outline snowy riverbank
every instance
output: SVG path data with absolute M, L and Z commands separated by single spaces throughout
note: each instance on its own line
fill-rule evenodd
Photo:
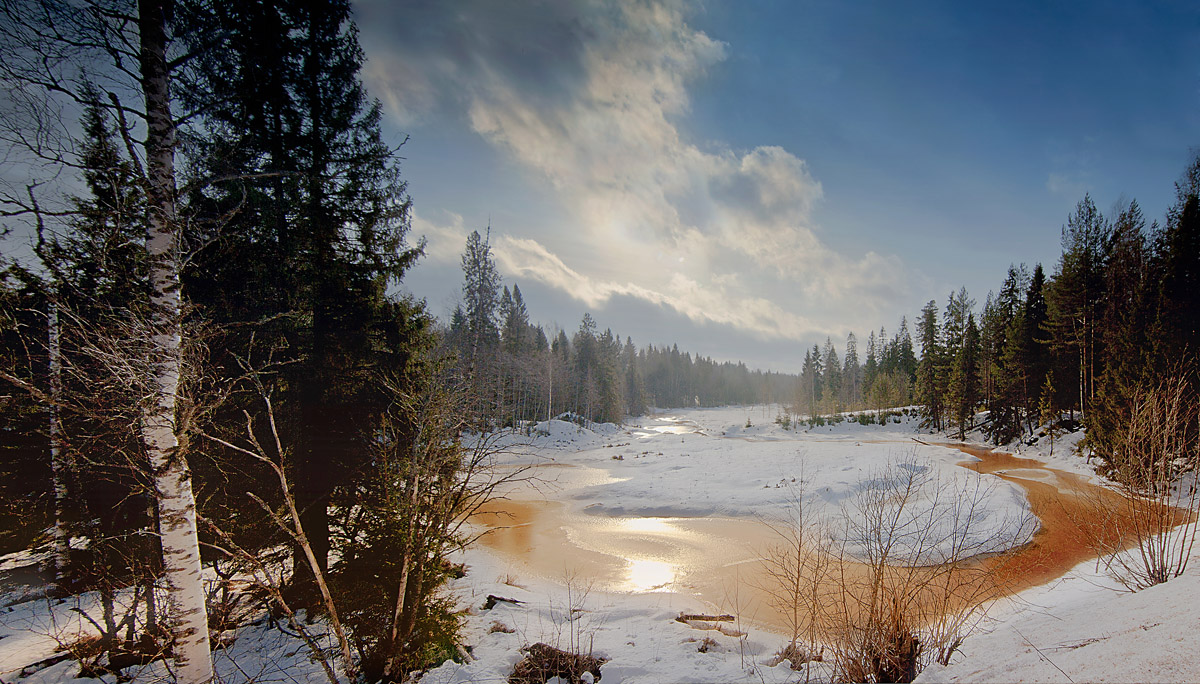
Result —
M 540 424 L 532 437 L 511 437 L 503 466 L 530 466 L 536 481 L 509 486 L 505 505 L 527 506 L 530 519 L 511 518 L 505 528 L 458 555 L 467 572 L 450 587 L 464 615 L 463 635 L 472 655 L 468 663 L 447 662 L 421 678 L 429 683 L 505 682 L 526 646 L 539 642 L 606 657 L 601 680 L 606 683 L 701 682 L 788 682 L 829 679 L 829 663 L 812 663 L 810 670 L 795 671 L 775 656 L 788 639 L 760 621 L 744 581 L 762 550 L 749 532 L 759 519 L 788 518 L 801 483 L 812 513 L 833 520 L 854 514 L 853 497 L 889 466 L 920 475 L 919 505 L 928 507 L 952 499 L 945 492 L 978 492 L 980 506 L 971 528 L 979 544 L 1012 542 L 1006 534 L 1031 514 L 1020 486 L 958 467 L 967 455 L 935 443 L 949 438 L 920 434 L 911 415 L 882 426 L 852 422 L 792 432 L 775 423 L 775 408 L 730 407 L 663 412 L 624 426 L 602 425 L 587 430 L 561 420 Z M 1062 577 L 995 604 L 980 630 L 968 637 L 948 667 L 931 666 L 919 681 L 1196 681 L 1200 673 L 1193 656 L 1200 648 L 1200 577 L 1194 567 L 1183 578 L 1134 594 L 1123 593 L 1089 561 Z M 0 682 L 35 684 L 76 680 L 79 665 L 63 660 L 22 676 L 28 665 L 53 657 L 58 642 L 91 629 L 72 608 L 95 601 L 89 594 L 60 602 L 37 599 L 36 576 L 11 574 L 35 558 L 26 554 L 4 558 L 0 571 L 9 573 L 0 614 Z M 230 647 L 215 652 L 221 682 L 322 682 L 324 673 L 307 658 L 302 644 L 263 621 L 237 630 Z M 1080 433 L 1056 439 L 1052 458 L 1048 439 L 1021 446 L 1021 455 L 1048 461 L 1054 468 L 1090 476 L 1090 467 L 1071 451 Z M 679 613 L 733 613 L 737 619 L 719 624 L 675 621 Z M 168 678 L 159 663 L 128 672 L 140 683 Z M 486 608 L 489 595 L 511 599 Z

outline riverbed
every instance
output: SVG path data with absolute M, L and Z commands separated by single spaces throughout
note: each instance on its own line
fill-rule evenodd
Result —
M 481 540 L 522 572 L 611 592 L 638 593 L 674 592 L 698 597 L 714 607 L 782 632 L 789 622 L 770 597 L 773 581 L 763 560 L 787 545 L 800 498 L 828 520 L 852 514 L 856 493 L 888 468 L 923 469 L 927 490 L 914 497 L 914 506 L 938 506 L 938 488 L 961 497 L 965 491 L 979 497 L 972 538 L 957 548 L 979 551 L 974 568 L 986 567 L 987 587 L 972 586 L 970 601 L 1012 594 L 1054 579 L 1096 552 L 1079 526 L 1099 504 L 1120 511 L 1121 496 L 1082 475 L 971 444 L 928 444 L 915 439 L 912 423 L 883 427 L 852 424 L 807 433 L 786 431 L 773 424 L 755 426 L 728 411 L 664 416 L 585 443 L 580 449 L 560 448 L 534 466 L 536 486 L 512 488 L 481 511 L 476 521 L 491 529 Z M 841 545 L 839 574 L 865 573 L 852 545 Z M 1008 542 L 990 546 L 991 536 Z

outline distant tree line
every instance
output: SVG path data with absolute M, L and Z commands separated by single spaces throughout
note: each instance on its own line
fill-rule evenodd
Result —
M 1192 402 L 1196 396 L 1196 356 L 1200 348 L 1200 155 L 1196 155 L 1175 185 L 1175 199 L 1162 222 L 1147 222 L 1135 199 L 1118 205 L 1107 215 L 1102 214 L 1088 194 L 1079 202 L 1062 230 L 1062 253 L 1049 277 L 1041 265 L 1010 267 L 997 293 L 989 292 L 977 319 L 974 301 L 963 288 L 949 296 L 943 310 L 932 300 L 923 308 L 916 328 L 922 353 L 916 371 L 916 398 L 929 428 L 964 432 L 977 426 L 998 445 L 1032 434 L 1040 423 L 1080 419 L 1087 428 L 1086 446 L 1107 463 L 1129 421 L 1134 394 L 1178 377 L 1186 377 Z M 977 422 L 980 409 L 987 409 L 986 420 Z
M 462 299 L 442 331 L 442 343 L 458 360 L 458 365 L 476 403 L 474 409 L 477 420 L 487 426 L 509 426 L 566 415 L 577 420 L 620 423 L 628 416 L 642 415 L 651 407 L 667 408 L 772 402 L 786 399 L 795 376 L 749 368 L 743 363 L 720 362 L 671 347 L 648 345 L 638 350 L 630 336 L 623 339 L 609 328 L 600 333 L 596 320 L 587 312 L 573 335 L 562 329 L 548 335 L 542 325 L 532 323 L 519 285 L 504 285 L 495 266 L 487 236 L 474 231 L 468 236 L 462 258 L 464 277 Z
M 902 317 L 896 334 L 889 338 L 885 327 L 869 333 L 866 347 L 860 360 L 857 335 L 848 332 L 844 354 L 841 360 L 830 338 L 806 351 L 802 370 L 794 386 L 790 407 L 796 419 L 814 420 L 819 417 L 834 416 L 844 411 L 880 410 L 909 404 L 917 367 L 906 317 Z

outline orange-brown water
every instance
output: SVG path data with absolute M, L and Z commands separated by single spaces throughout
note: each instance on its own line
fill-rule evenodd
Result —
M 479 513 L 476 520 L 492 529 L 481 542 L 512 560 L 517 580 L 525 572 L 617 591 L 668 591 L 696 595 L 720 609 L 787 634 L 797 629 L 802 619 L 789 607 L 798 593 L 802 602 L 822 604 L 827 617 L 833 604 L 839 620 L 852 623 L 880 610 L 880 601 L 903 600 L 909 612 L 929 621 L 960 608 L 1018 592 L 1057 578 L 1079 563 L 1097 555 L 1087 527 L 1100 508 L 1106 511 L 1107 523 L 1122 526 L 1130 510 L 1127 500 L 1117 492 L 1091 483 L 1075 474 L 1051 468 L 1040 462 L 969 445 L 947 444 L 979 459 L 961 466 L 1010 481 L 1023 489 L 1041 526 L 1030 542 L 1007 553 L 948 566 L 876 569 L 838 554 L 818 561 L 763 521 L 747 519 L 717 518 L 613 518 L 572 512 L 562 503 L 543 500 L 502 500 L 490 502 Z M 795 583 L 781 601 L 778 565 L 763 561 L 787 552 L 807 563 L 818 562 L 823 580 Z M 881 583 L 891 587 L 882 599 L 876 586 Z

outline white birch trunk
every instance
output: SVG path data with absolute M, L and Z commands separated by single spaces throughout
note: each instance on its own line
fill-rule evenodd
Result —
M 181 291 L 178 267 L 179 234 L 175 206 L 174 154 L 175 124 L 171 113 L 165 32 L 166 14 L 163 0 L 139 0 L 140 63 L 147 118 L 146 142 L 148 250 L 150 260 L 152 347 L 155 394 L 144 410 L 142 434 L 148 451 L 156 493 L 165 578 L 168 586 L 168 608 L 176 681 L 186 684 L 209 684 L 213 677 L 194 501 L 188 465 L 180 451 L 175 419 L 181 362 Z
M 65 574 L 70 562 L 69 532 L 65 520 L 66 506 L 68 495 L 67 485 L 68 467 L 65 461 L 58 404 L 62 393 L 60 329 L 57 302 L 51 301 L 48 314 L 48 356 L 50 391 L 49 414 L 49 435 L 53 483 L 55 498 L 55 522 L 53 534 L 53 559 L 56 583 L 61 589 L 65 582 Z

